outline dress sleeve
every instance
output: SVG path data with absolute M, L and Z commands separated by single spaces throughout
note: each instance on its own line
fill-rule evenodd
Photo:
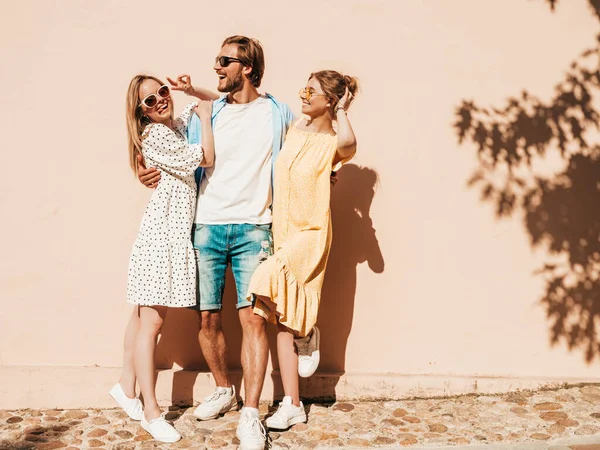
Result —
M 199 104 L 195 101 L 188 104 L 181 113 L 174 121 L 174 125 L 177 129 L 180 132 L 184 135 L 186 135 L 189 122 L 191 117 L 194 112 L 194 108 Z
M 165 126 L 160 124 L 151 124 L 144 132 L 142 143 L 142 153 L 146 162 L 146 167 L 155 167 L 178 178 L 184 177 L 194 173 L 203 159 L 203 151 L 201 145 L 197 144 L 188 144 L 184 136 L 179 136 L 176 132 Z

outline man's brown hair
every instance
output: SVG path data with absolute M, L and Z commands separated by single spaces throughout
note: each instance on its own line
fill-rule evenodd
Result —
M 242 64 L 248 67 L 252 67 L 252 71 L 247 77 L 254 87 L 258 88 L 261 83 L 265 68 L 265 62 L 263 49 L 260 43 L 257 39 L 249 38 L 245 36 L 236 35 L 226 38 L 223 42 L 222 47 L 226 45 L 236 45 L 238 49 L 237 57 L 242 61 Z

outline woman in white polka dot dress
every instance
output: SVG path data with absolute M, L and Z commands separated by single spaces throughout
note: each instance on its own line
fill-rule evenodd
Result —
M 157 78 L 137 74 L 130 83 L 127 95 L 127 119 L 130 161 L 133 169 L 137 174 L 138 154 L 143 156 L 146 167 L 156 167 L 161 173 L 161 178 L 148 203 L 130 258 L 127 288 L 127 301 L 137 306 L 126 332 L 126 345 L 133 342 L 132 363 L 134 373 L 144 399 L 143 412 L 139 399 L 135 397 L 135 378 L 123 384 L 123 376 L 110 393 L 131 417 L 141 421 L 141 426 L 157 440 L 164 442 L 175 442 L 182 436 L 166 421 L 157 403 L 154 387 L 155 365 L 154 360 L 157 338 L 169 307 L 188 307 L 196 304 L 196 264 L 191 238 L 191 231 L 195 210 L 197 190 L 193 172 L 199 167 L 210 167 L 214 161 L 214 145 L 211 125 L 212 101 L 193 102 L 187 105 L 180 116 L 174 119 L 170 88 Z M 202 145 L 188 144 L 186 134 L 188 121 L 195 112 L 202 122 Z

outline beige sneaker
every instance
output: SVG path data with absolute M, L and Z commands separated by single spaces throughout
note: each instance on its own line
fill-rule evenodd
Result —
M 201 404 L 194 410 L 193 415 L 200 420 L 208 420 L 217 418 L 221 414 L 238 409 L 238 404 L 236 395 L 235 386 L 232 385 L 231 390 L 221 387 L 217 387 L 214 393 L 205 398 Z
M 138 421 L 142 420 L 143 414 L 143 405 L 138 397 L 131 398 L 127 397 L 119 383 L 118 383 L 108 392 L 111 396 L 127 414 L 131 419 Z
M 152 435 L 154 440 L 167 443 L 173 443 L 179 441 L 182 437 L 178 431 L 165 419 L 165 412 L 157 418 L 149 421 L 148 422 L 143 414 L 141 424 L 142 428 Z
M 242 410 L 236 431 L 236 435 L 240 442 L 239 446 L 239 450 L 264 450 L 266 443 L 266 432 L 258 416 L 253 415 L 247 411 Z
M 300 406 L 297 407 L 292 404 L 292 398 L 288 396 L 285 396 L 280 404 L 276 413 L 266 419 L 266 424 L 267 428 L 281 430 L 285 430 L 293 425 L 306 422 L 307 418 L 302 402 L 300 402 Z
M 320 344 L 320 330 L 315 326 L 312 330 L 310 334 L 303 338 L 295 339 L 295 341 L 298 351 L 298 373 L 300 377 L 309 377 L 314 374 L 314 373 L 318 367 L 320 360 L 320 352 L 319 348 Z

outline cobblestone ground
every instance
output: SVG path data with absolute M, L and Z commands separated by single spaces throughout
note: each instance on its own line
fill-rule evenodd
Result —
M 268 432 L 271 449 L 375 447 L 434 447 L 491 444 L 509 444 L 528 445 L 547 443 L 550 448 L 553 442 L 597 436 L 600 443 L 600 386 L 585 386 L 550 391 L 524 392 L 495 396 L 464 396 L 452 398 L 373 402 L 345 402 L 306 405 L 309 419 L 307 424 L 299 424 L 284 432 Z M 231 412 L 216 420 L 199 422 L 192 416 L 193 408 L 171 407 L 167 416 L 185 438 L 175 444 L 161 444 L 156 442 L 135 422 L 131 420 L 121 410 L 0 410 L 0 449 L 75 449 L 100 448 L 120 450 L 162 448 L 206 449 L 234 449 L 239 444 L 234 432 L 240 412 Z M 260 406 L 263 417 L 273 412 L 274 408 L 266 404 Z M 555 448 L 568 449 L 565 445 Z

